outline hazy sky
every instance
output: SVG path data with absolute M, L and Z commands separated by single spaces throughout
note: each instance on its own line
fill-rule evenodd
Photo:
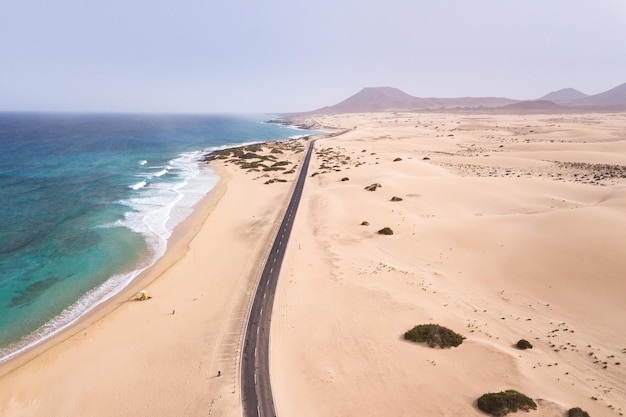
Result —
M 626 0 L 232 0 L 4 0 L 0 12 L 0 110 L 187 112 L 276 112 L 305 111 L 336 103 L 368 86 L 392 86 L 418 97 L 502 96 L 518 99 L 533 99 L 555 90 L 571 86 L 592 95 L 626 82 Z

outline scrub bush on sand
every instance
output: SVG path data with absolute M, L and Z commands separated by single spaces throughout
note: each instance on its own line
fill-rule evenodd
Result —
M 404 334 L 405 340 L 409 340 L 415 342 L 427 343 L 429 347 L 433 348 L 438 346 L 444 348 L 457 347 L 462 343 L 465 337 L 445 327 L 435 324 L 426 324 L 422 325 L 418 325 Z
M 516 412 L 520 410 L 528 411 L 532 410 L 536 410 L 537 406 L 533 400 L 520 392 L 513 390 L 507 390 L 497 393 L 488 393 L 481 396 L 477 401 L 477 405 L 480 410 L 491 415 L 498 417 L 504 416 L 511 412 Z

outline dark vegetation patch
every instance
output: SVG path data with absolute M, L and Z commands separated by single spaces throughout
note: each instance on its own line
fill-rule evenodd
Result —
M 538 167 L 508 167 L 488 166 L 472 164 L 459 164 L 439 163 L 445 167 L 450 167 L 467 176 L 486 177 L 497 177 L 526 178 L 539 177 L 549 179 L 555 181 L 572 182 L 600 186 L 614 185 L 626 178 L 626 165 L 594 164 L 576 162 L 546 161 L 552 166 Z
M 287 161 L 278 161 L 271 165 L 271 167 L 280 167 L 285 166 L 291 164 Z
M 370 223 L 368 221 L 364 221 L 360 224 L 363 226 L 368 226 Z
M 578 407 L 577 407 L 569 409 L 567 415 L 569 417 L 590 417 L 588 413 L 580 408 Z
M 342 182 L 349 181 L 349 178 L 347 177 L 343 177 L 341 180 Z
M 481 396 L 477 401 L 477 405 L 480 410 L 493 416 L 500 417 L 512 412 L 516 412 L 519 410 L 527 411 L 536 410 L 537 406 L 533 400 L 520 392 L 513 390 L 507 390 L 497 393 L 488 393 Z
M 395 202 L 403 201 L 403 199 L 401 197 L 393 196 L 390 201 Z
M 269 184 L 276 183 L 282 183 L 287 182 L 287 180 L 278 178 L 274 178 L 274 179 L 267 180 L 264 184 Z
M 428 346 L 432 348 L 437 347 L 444 348 L 457 347 L 462 343 L 465 337 L 443 326 L 436 324 L 425 324 L 421 325 L 418 325 L 404 334 L 404 339 L 407 340 L 419 343 L 427 343 Z
M 290 141 L 271 142 L 267 142 L 236 147 L 213 151 L 204 157 L 204 162 L 209 162 L 215 160 L 221 160 L 232 163 L 249 172 L 266 171 L 264 172 L 279 171 L 286 171 L 282 174 L 294 174 L 296 165 L 289 169 L 290 162 L 286 160 L 277 160 L 277 154 L 296 154 L 304 151 L 304 143 L 299 140 L 288 140 Z
M 393 235 L 394 233 L 391 228 L 387 227 L 383 227 L 385 228 L 378 230 L 378 232 L 376 233 L 383 235 Z
M 531 349 L 533 348 L 532 344 L 528 341 L 524 339 L 522 339 L 518 341 L 516 345 L 517 348 L 523 350 L 527 349 Z
M 403 161 L 402 160 L 402 158 L 398 157 L 394 159 L 393 162 Z
M 370 191 L 376 191 L 377 189 L 382 187 L 382 185 L 378 183 L 374 183 L 370 185 L 365 187 L 365 190 Z

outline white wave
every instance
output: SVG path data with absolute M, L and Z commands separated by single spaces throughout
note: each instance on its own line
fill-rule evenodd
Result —
M 170 173 L 175 176 L 172 181 L 152 182 L 149 187 L 143 188 L 129 199 L 120 202 L 132 209 L 126 213 L 125 218 L 118 224 L 145 236 L 151 244 L 157 247 L 163 246 L 171 234 L 175 226 L 190 214 L 195 204 L 214 187 L 218 180 L 217 175 L 209 168 L 199 162 L 204 152 L 187 152 L 170 161 L 167 168 L 158 172 L 153 176 L 162 176 L 163 171 Z
M 140 160 L 138 163 L 138 165 L 142 166 L 146 164 L 147 164 L 147 160 Z
M 129 186 L 129 188 L 134 189 L 132 190 L 137 190 L 142 188 L 146 186 L 147 185 L 146 181 L 142 181 L 135 184 Z
M 0 349 L 0 363 L 4 362 L 16 356 L 34 346 L 52 337 L 72 325 L 84 315 L 117 294 L 124 288 L 138 275 L 154 263 L 159 257 L 155 256 L 150 260 L 145 262 L 137 269 L 129 273 L 116 275 L 110 278 L 101 285 L 90 291 L 73 304 L 65 309 L 57 316 L 46 323 L 26 338 L 5 348 Z
M 160 177 L 168 173 L 169 171 L 169 165 L 168 168 L 166 168 L 154 174 L 153 173 L 153 177 Z
M 137 192 L 137 196 L 118 202 L 128 206 L 131 210 L 126 213 L 124 219 L 111 224 L 103 225 L 98 227 L 125 227 L 145 237 L 149 251 L 149 256 L 142 260 L 134 270 L 114 276 L 86 294 L 56 317 L 45 324 L 25 339 L 4 348 L 0 348 L 0 363 L 7 361 L 28 349 L 57 334 L 73 324 L 84 315 L 120 292 L 138 275 L 151 266 L 165 253 L 167 241 L 175 227 L 192 212 L 194 205 L 214 187 L 219 178 L 209 167 L 199 162 L 204 152 L 191 152 L 182 154 L 171 161 L 168 166 L 178 177 L 177 181 L 154 183 L 149 187 L 141 186 L 133 189 Z M 143 181 L 134 185 L 146 183 Z

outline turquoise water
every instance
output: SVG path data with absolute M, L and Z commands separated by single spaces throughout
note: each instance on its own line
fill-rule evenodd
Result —
M 114 295 L 163 254 L 173 228 L 191 212 L 192 206 L 214 187 L 219 177 L 199 160 L 209 150 L 226 146 L 252 142 L 284 139 L 305 133 L 291 128 L 262 122 L 263 118 L 247 117 L 184 115 L 116 115 L 0 113 L 0 361 L 7 360 L 19 352 L 69 325 L 90 309 Z

